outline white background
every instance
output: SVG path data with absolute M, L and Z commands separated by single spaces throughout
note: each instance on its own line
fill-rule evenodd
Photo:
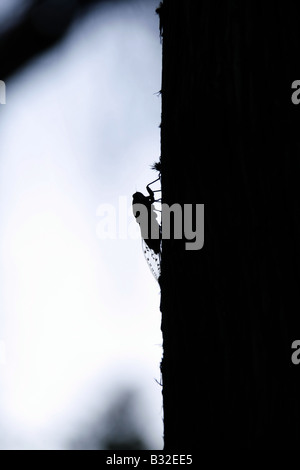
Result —
M 149 166 L 160 157 L 160 98 L 155 94 L 161 87 L 161 50 L 155 1 L 150 0 L 96 8 L 86 17 L 76 23 L 58 46 L 32 62 L 20 73 L 6 82 L 6 104 L 0 107 L 0 336 L 2 348 L 0 363 L 0 448 L 5 449 L 66 449 L 103 414 L 115 397 L 124 390 L 136 390 L 134 405 L 135 421 L 150 449 L 162 448 L 162 414 L 161 389 L 154 379 L 160 380 L 159 364 L 162 356 L 159 306 L 160 290 L 144 259 L 140 238 L 102 240 L 97 237 L 97 209 L 102 204 L 112 204 L 117 214 L 120 195 L 128 199 L 128 225 L 136 223 L 131 214 L 131 196 L 137 190 L 145 193 L 145 185 L 157 176 Z

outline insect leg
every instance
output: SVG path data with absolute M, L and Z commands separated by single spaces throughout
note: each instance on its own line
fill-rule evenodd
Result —
M 148 184 L 147 187 L 148 189 L 148 185 L 149 186 L 153 184 L 160 179 L 160 175 L 158 178 Z

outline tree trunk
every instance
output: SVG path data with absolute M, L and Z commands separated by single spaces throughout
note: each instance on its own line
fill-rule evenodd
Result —
M 287 3 L 274 1 L 272 11 L 267 3 L 252 1 L 164 0 L 161 15 L 163 34 L 162 124 L 161 130 L 163 203 L 205 203 L 205 234 L 204 247 L 197 251 L 186 251 L 184 240 L 163 240 L 161 287 L 161 306 L 164 355 L 162 363 L 165 449 L 290 449 L 298 447 L 300 440 L 300 367 L 291 363 L 292 342 L 300 337 L 300 193 L 300 107 L 293 105 L 291 83 L 300 78 L 300 29 L 298 23 L 300 5 L 290 8 Z

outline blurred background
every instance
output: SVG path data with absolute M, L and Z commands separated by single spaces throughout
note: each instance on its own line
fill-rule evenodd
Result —
M 160 290 L 145 261 L 137 225 L 131 213 L 132 194 L 136 191 L 145 192 L 145 186 L 158 176 L 150 167 L 160 156 L 160 123 L 161 53 L 156 0 L 93 1 L 65 0 L 0 0 L 0 79 L 6 83 L 6 104 L 0 105 L 0 440 L 0 449 L 161 449 L 163 445 L 162 403 L 159 366 L 162 354 L 160 323 Z M 102 236 L 104 207 L 112 208 L 116 221 L 115 233 Z

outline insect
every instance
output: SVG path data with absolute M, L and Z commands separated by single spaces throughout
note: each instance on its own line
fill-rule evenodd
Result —
M 143 251 L 147 262 L 155 278 L 159 281 L 161 270 L 160 271 L 161 248 L 161 239 L 162 237 L 161 226 L 157 218 L 158 215 L 154 206 L 155 201 L 160 203 L 161 199 L 155 199 L 154 192 L 159 192 L 162 190 L 153 190 L 149 187 L 161 178 L 159 177 L 147 185 L 146 188 L 149 195 L 146 196 L 140 192 L 133 193 L 133 199 L 132 203 L 133 207 L 133 213 L 140 227 L 142 238 Z

